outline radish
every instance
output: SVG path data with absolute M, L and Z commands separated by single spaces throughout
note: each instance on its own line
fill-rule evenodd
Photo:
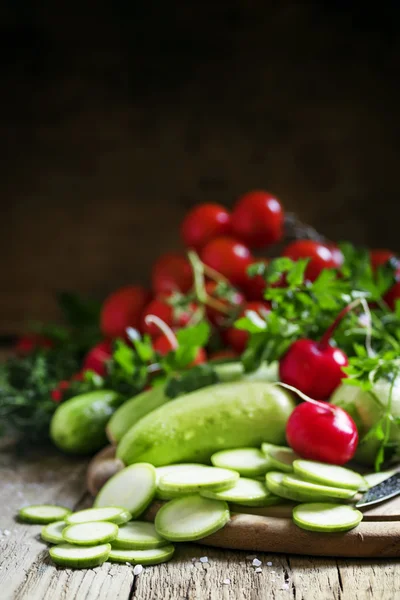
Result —
M 332 394 L 346 376 L 342 369 L 349 365 L 347 355 L 341 350 L 332 346 L 330 341 L 334 332 L 342 320 L 352 309 L 361 304 L 367 316 L 371 317 L 365 300 L 357 299 L 344 308 L 338 315 L 319 341 L 304 338 L 296 341 L 291 345 L 286 353 L 280 360 L 279 371 L 281 381 L 294 387 L 310 397 L 327 401 Z
M 306 398 L 302 395 L 307 400 L 295 408 L 289 417 L 286 428 L 286 436 L 288 444 L 299 456 L 311 460 L 339 465 L 343 465 L 351 459 L 355 454 L 358 442 L 358 433 L 356 425 L 348 413 L 341 408 L 327 403 Z

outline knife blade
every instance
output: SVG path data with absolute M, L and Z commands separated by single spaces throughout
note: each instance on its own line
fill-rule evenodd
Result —
M 369 489 L 356 504 L 356 508 L 362 508 L 374 505 L 392 498 L 400 494 L 400 472 L 395 473 L 395 474 Z

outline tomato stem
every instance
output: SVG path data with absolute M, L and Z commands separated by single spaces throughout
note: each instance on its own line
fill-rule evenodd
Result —
M 205 286 L 204 276 L 207 270 L 207 274 L 212 271 L 214 274 L 218 273 L 205 265 L 200 259 L 196 252 L 192 251 L 188 251 L 188 258 L 193 270 L 194 280 L 194 286 L 196 298 L 203 304 L 208 306 L 224 314 L 229 315 L 230 313 L 229 309 L 225 305 L 225 304 L 207 294 Z M 220 276 L 220 280 L 225 279 Z
M 162 319 L 155 315 L 150 314 L 145 317 L 145 321 L 147 325 L 153 324 L 160 329 L 160 330 L 165 336 L 171 344 L 171 348 L 175 350 L 178 348 L 179 344 L 177 339 L 172 329 Z
M 272 385 L 283 387 L 295 393 L 299 396 L 305 401 L 327 409 L 334 413 L 335 413 L 335 410 L 329 403 L 313 399 L 308 396 L 293 386 L 281 382 L 277 382 Z

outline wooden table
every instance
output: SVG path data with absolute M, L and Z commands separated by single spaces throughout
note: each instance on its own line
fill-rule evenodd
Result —
M 221 551 L 198 545 L 179 545 L 174 559 L 168 564 L 145 568 L 140 575 L 134 576 L 132 566 L 107 563 L 95 569 L 83 570 L 57 569 L 48 558 L 45 544 L 39 540 L 40 527 L 17 523 L 15 516 L 20 506 L 35 503 L 58 503 L 73 508 L 88 506 L 90 499 L 84 489 L 85 460 L 63 457 L 52 449 L 48 451 L 26 451 L 18 455 L 14 452 L 0 453 L 0 600 L 148 600 L 191 599 L 262 600 L 266 599 L 323 600 L 400 599 L 400 573 L 397 560 L 360 560 L 315 558 L 257 553 L 257 557 L 262 561 L 262 570 L 257 574 L 246 552 Z M 207 557 L 208 562 L 200 562 L 200 557 Z

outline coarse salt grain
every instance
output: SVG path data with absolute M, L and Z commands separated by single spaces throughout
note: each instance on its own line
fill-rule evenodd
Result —
M 266 563 L 268 567 L 269 566 L 272 566 L 272 562 L 270 561 Z
M 227 578 L 223 580 L 223 584 L 226 585 L 230 585 L 231 582 L 229 578 Z
M 262 571 L 263 570 L 259 567 L 258 566 L 255 570 L 255 573 L 261 573 Z
M 143 566 L 139 564 L 135 566 L 133 572 L 134 575 L 139 575 L 143 570 Z
M 256 558 L 252 561 L 252 565 L 256 567 L 260 567 L 262 563 L 263 562 Z
M 283 583 L 280 589 L 283 590 L 287 590 L 289 589 L 289 585 L 288 583 L 284 583 L 284 585 Z
M 5 536 L 9 536 L 11 533 L 12 532 L 6 529 L 3 531 L 3 533 Z
M 208 557 L 206 556 L 202 557 L 200 557 L 200 562 L 203 563 L 207 563 L 208 561 Z

